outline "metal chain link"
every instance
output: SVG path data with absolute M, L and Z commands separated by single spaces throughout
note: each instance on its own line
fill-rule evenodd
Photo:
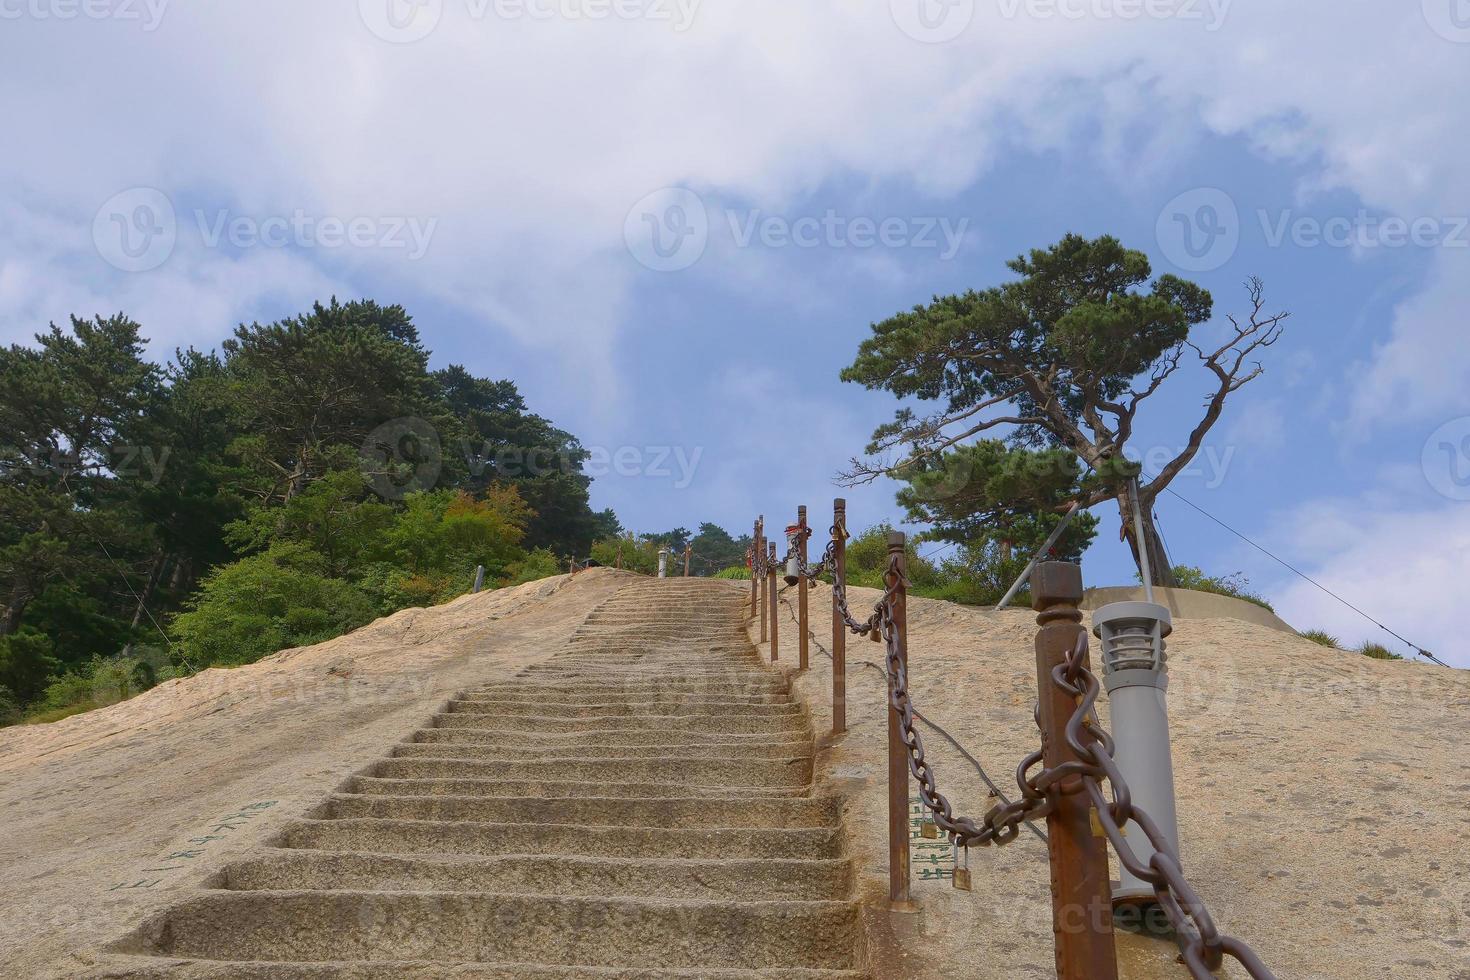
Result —
M 1254 980 L 1276 980 L 1275 975 L 1252 949 L 1239 939 L 1220 933 L 1202 899 L 1184 877 L 1178 852 L 1151 817 L 1132 802 L 1131 790 L 1116 763 L 1112 738 L 1096 720 L 1095 707 L 1102 686 L 1088 666 L 1089 637 L 1084 629 L 1066 660 L 1052 671 L 1052 682 L 1077 703 L 1065 730 L 1069 746 L 1080 760 L 1032 773 L 1045 760 L 1041 748 L 1023 757 L 1015 772 L 1020 799 L 992 807 L 981 821 L 955 814 L 951 802 L 940 792 L 919 731 L 894 616 L 896 598 L 908 586 L 897 555 L 891 557 L 884 578 L 886 587 L 871 616 L 861 624 L 852 616 L 847 600 L 845 576 L 832 583 L 840 618 L 852 632 L 864 636 L 877 629 L 885 644 L 890 705 L 900 717 L 900 736 L 908 753 L 910 771 L 919 784 L 920 796 L 936 825 L 955 845 L 1004 845 L 1016 840 L 1026 822 L 1047 817 L 1052 806 L 1047 793 L 1087 793 L 1107 839 L 1128 871 L 1154 887 L 1156 898 L 1175 928 L 1184 964 L 1195 980 L 1211 980 L 1227 956 L 1238 962 Z M 1156 850 L 1146 864 L 1135 854 L 1122 829 L 1131 821 L 1139 827 Z M 846 536 L 845 529 L 833 524 L 832 541 L 815 567 L 801 561 L 800 573 L 814 577 L 834 562 L 838 535 Z M 771 570 L 768 556 L 755 555 L 752 561 L 752 574 Z M 1108 799 L 1102 783 L 1111 784 L 1113 799 Z M 794 546 L 780 564 L 788 562 L 798 550 Z M 1033 716 L 1040 727 L 1039 707 Z
M 1054 787 L 1058 793 L 1086 792 L 1098 816 L 1099 823 L 1122 864 L 1130 873 L 1154 886 L 1156 898 L 1176 931 L 1184 962 L 1195 980 L 1212 980 L 1226 955 L 1238 961 L 1254 980 L 1276 980 L 1275 976 L 1248 944 L 1220 933 L 1201 898 L 1183 875 L 1178 852 L 1149 815 L 1132 803 L 1131 790 L 1114 760 L 1114 740 L 1097 722 L 1094 709 L 1102 685 L 1087 666 L 1089 639 L 1084 629 L 1066 660 L 1052 671 L 1052 681 L 1077 704 L 1066 726 L 1067 743 L 1082 762 L 1071 762 L 1030 774 L 1044 759 L 1040 749 L 1024 757 L 1015 772 L 1022 800 L 988 810 L 982 827 L 971 818 L 956 816 L 949 801 L 938 790 L 932 767 L 927 761 L 921 735 L 914 728 L 915 715 L 893 615 L 893 600 L 903 579 L 897 556 L 890 560 L 887 576 L 891 583 L 877 609 L 886 646 L 891 706 L 899 715 L 902 740 L 908 752 L 911 773 L 919 783 L 921 798 L 933 815 L 935 824 L 957 844 L 1003 845 L 1016 839 L 1023 822 L 1045 816 L 1051 808 L 1046 794 Z M 1128 844 L 1122 829 L 1131 820 L 1143 831 L 1156 851 L 1145 865 Z M 1101 784 L 1110 782 L 1114 800 L 1108 801 Z

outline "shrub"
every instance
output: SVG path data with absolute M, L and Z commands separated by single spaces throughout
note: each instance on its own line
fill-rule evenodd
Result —
M 1386 646 L 1377 643 L 1365 641 L 1359 648 L 1358 652 L 1365 656 L 1375 659 L 1384 660 L 1402 660 L 1403 657 L 1390 651 Z
M 1265 599 L 1251 590 L 1249 581 L 1242 571 L 1222 576 L 1208 576 L 1201 569 L 1191 566 L 1179 565 L 1172 569 L 1179 588 L 1224 595 L 1244 600 L 1274 612 L 1272 605 Z
M 1303 638 L 1326 647 L 1339 650 L 1344 649 L 1339 639 L 1323 630 L 1314 629 L 1298 634 Z
M 16 700 L 23 703 L 30 701 L 43 690 L 51 677 L 60 670 L 62 664 L 52 655 L 54 651 L 52 642 L 48 637 L 32 629 L 24 628 L 17 632 L 0 638 L 0 684 L 9 690 Z
M 111 658 L 96 657 L 52 681 L 25 719 L 29 723 L 37 723 L 55 721 L 72 715 L 117 703 L 135 696 L 178 674 L 178 670 L 170 663 L 167 651 L 161 648 L 142 647 L 130 655 Z
M 376 608 L 367 595 L 347 581 L 326 576 L 322 558 L 301 545 L 281 542 L 263 553 L 217 569 L 207 576 L 189 611 L 179 615 L 172 626 L 186 657 L 196 666 L 249 664 L 276 650 L 320 642 L 357 628 L 375 618 Z
M 554 576 L 563 573 L 563 563 L 549 549 L 542 548 L 531 551 L 525 558 L 510 564 L 507 570 L 506 585 L 517 585 Z
M 714 578 L 731 580 L 749 580 L 751 576 L 749 569 L 741 565 L 739 566 L 732 566 L 721 570 L 713 575 Z

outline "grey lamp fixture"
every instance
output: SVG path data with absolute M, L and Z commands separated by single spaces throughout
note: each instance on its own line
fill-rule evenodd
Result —
M 1168 680 L 1164 639 L 1172 630 L 1169 608 L 1155 603 L 1134 601 L 1108 604 L 1093 613 L 1093 631 L 1100 641 L 1105 683 L 1111 708 L 1111 726 L 1117 764 L 1132 791 L 1133 802 L 1149 814 L 1178 852 L 1177 814 L 1166 702 Z M 1116 905 L 1147 905 L 1155 899 L 1154 887 L 1121 868 L 1119 885 L 1114 889 L 1112 902 Z M 1150 860 L 1155 850 L 1137 823 L 1130 821 L 1125 829 L 1130 847 L 1144 864 Z

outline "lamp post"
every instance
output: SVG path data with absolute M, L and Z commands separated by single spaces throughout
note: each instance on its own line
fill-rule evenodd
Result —
M 1172 630 L 1169 608 L 1150 602 L 1118 602 L 1100 608 L 1093 614 L 1093 631 L 1100 641 L 1105 683 L 1110 703 L 1116 762 L 1132 791 L 1133 802 L 1149 814 L 1178 853 L 1177 814 L 1166 702 L 1168 680 L 1164 639 Z M 1120 884 L 1113 892 L 1113 905 L 1150 905 L 1155 899 L 1154 887 L 1120 868 Z M 1135 822 L 1125 828 L 1132 849 L 1142 863 L 1147 864 L 1156 850 Z

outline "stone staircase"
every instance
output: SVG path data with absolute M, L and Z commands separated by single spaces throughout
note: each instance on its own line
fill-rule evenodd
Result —
M 762 666 L 742 627 L 747 593 L 735 583 L 693 579 L 637 580 L 622 588 L 591 614 L 562 653 L 521 673 L 462 694 L 364 775 L 352 778 L 308 817 L 289 825 L 272 847 L 226 868 L 213 888 L 153 917 L 116 948 L 115 965 L 98 976 L 142 978 L 392 978 L 677 980 L 857 980 L 864 977 L 862 939 L 836 799 L 812 796 L 812 740 L 804 710 L 790 699 L 781 676 Z

